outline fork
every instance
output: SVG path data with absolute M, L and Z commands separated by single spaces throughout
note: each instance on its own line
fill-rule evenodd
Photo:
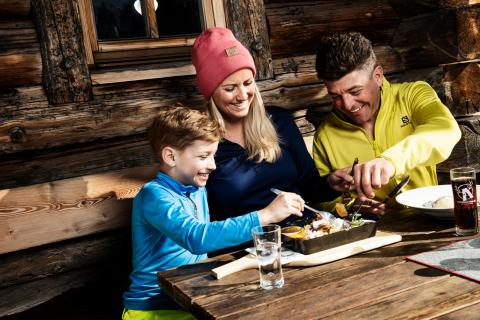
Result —
M 345 191 L 347 192 L 343 192 L 342 197 L 342 201 L 344 205 L 346 205 L 350 202 L 352 198 L 351 193 L 350 191 Z M 358 164 L 358 157 L 355 157 L 354 161 L 351 168 L 351 173 L 349 174 L 353 176 L 354 167 Z

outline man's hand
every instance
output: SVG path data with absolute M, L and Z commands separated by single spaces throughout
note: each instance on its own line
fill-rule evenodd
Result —
M 345 168 L 343 169 L 339 169 L 332 172 L 327 176 L 327 182 L 329 183 L 330 187 L 336 191 L 343 192 L 348 192 L 353 184 L 354 180 L 353 176 L 351 174 L 351 168 Z
M 386 208 L 384 203 L 374 200 L 367 199 L 367 200 L 362 202 L 358 199 L 357 198 L 350 209 L 350 211 L 355 211 L 357 210 L 359 205 L 361 205 L 361 207 L 359 211 L 361 213 L 365 213 L 374 214 L 378 216 L 381 216 L 385 214 L 385 210 Z
M 362 201 L 373 198 L 375 196 L 374 189 L 378 189 L 387 184 L 395 172 L 395 168 L 391 162 L 382 158 L 375 158 L 359 165 L 355 166 L 353 175 L 355 188 L 358 196 Z

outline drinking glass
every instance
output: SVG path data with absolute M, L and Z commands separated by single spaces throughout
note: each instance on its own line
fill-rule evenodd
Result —
M 278 225 L 268 225 L 266 226 L 257 226 L 252 229 L 252 234 L 255 247 L 260 276 L 260 287 L 269 290 L 275 288 L 281 288 L 284 284 L 281 262 L 281 227 Z
M 478 221 L 476 180 L 475 169 L 470 167 L 458 167 L 450 170 L 450 177 L 452 186 L 454 201 L 454 212 L 456 228 L 456 234 L 460 236 L 466 236 L 478 234 Z

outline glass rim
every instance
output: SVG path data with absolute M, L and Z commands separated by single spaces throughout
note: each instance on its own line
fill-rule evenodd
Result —
M 262 225 L 253 227 L 251 231 L 252 233 L 261 234 L 275 232 L 281 231 L 281 226 L 276 224 L 267 224 L 269 225 L 260 226 Z
M 458 167 L 450 169 L 450 173 L 465 172 L 475 172 L 476 174 L 476 169 L 472 167 Z

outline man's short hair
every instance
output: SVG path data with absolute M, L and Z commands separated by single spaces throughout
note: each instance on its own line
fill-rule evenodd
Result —
M 375 54 L 370 41 L 361 34 L 357 32 L 345 32 L 343 33 L 335 33 L 324 35 L 321 39 L 317 49 L 316 62 L 316 69 L 318 78 L 322 80 L 332 81 L 337 80 L 349 73 L 356 70 L 373 70 L 377 63 Z
M 167 146 L 180 150 L 183 150 L 198 140 L 213 142 L 219 141 L 222 137 L 223 133 L 218 122 L 212 119 L 204 112 L 180 105 L 173 107 L 168 107 L 164 110 L 160 111 L 148 131 L 148 135 L 150 143 L 159 161 L 162 162 L 160 154 L 163 148 Z

